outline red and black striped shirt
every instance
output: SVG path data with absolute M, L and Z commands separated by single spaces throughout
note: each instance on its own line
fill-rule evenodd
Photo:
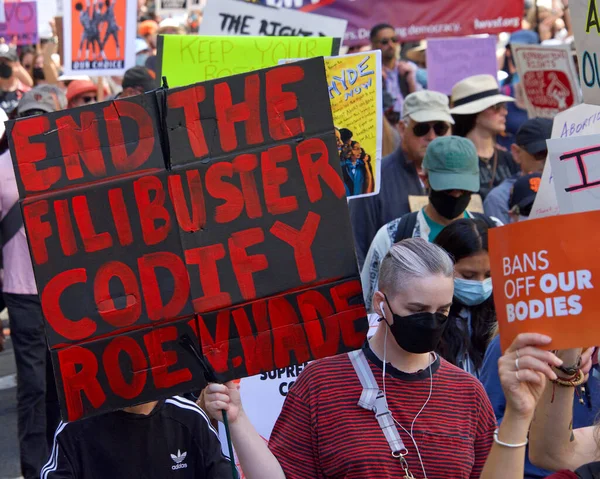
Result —
M 386 479 L 405 475 L 398 459 L 393 458 L 388 444 L 373 413 L 357 406 L 363 388 L 348 357 L 344 354 L 314 362 L 307 367 L 288 394 L 281 413 L 270 438 L 269 446 L 281 464 L 287 479 Z M 431 399 L 415 423 L 413 436 L 421 454 L 426 474 L 429 479 L 455 478 L 479 478 L 491 446 L 496 422 L 492 407 L 480 382 L 472 376 L 438 357 L 431 367 L 433 386 Z M 430 389 L 429 369 L 412 374 L 402 372 L 387 364 L 386 369 L 386 386 L 388 406 L 395 419 L 409 431 L 413 420 L 427 399 Z M 409 436 L 398 427 L 399 432 L 408 451 L 407 461 L 414 476 L 420 478 L 423 474 L 415 446 Z M 379 385 L 382 390 L 382 363 L 366 345 L 363 349 Z

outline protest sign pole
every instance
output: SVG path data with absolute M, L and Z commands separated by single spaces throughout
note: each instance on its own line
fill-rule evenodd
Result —
M 97 101 L 100 102 L 104 101 L 104 78 L 105 77 L 102 76 L 98 77 L 97 88 Z

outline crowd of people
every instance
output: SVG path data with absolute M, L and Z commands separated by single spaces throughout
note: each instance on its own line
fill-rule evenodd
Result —
M 505 38 L 499 61 L 501 75 L 474 75 L 457 82 L 449 96 L 427 89 L 426 44 L 400 46 L 393 24 L 382 23 L 373 27 L 368 48 L 382 50 L 384 144 L 379 195 L 349 199 L 349 210 L 365 302 L 371 329 L 361 350 L 316 361 L 304 369 L 289 392 L 267 445 L 244 412 L 238 383 L 209 384 L 199 398 L 177 396 L 70 423 L 60 422 L 56 385 L 44 332 L 44 322 L 19 205 L 19 195 L 3 121 L 141 94 L 156 87 L 157 35 L 197 32 L 200 14 L 160 20 L 145 2 L 140 2 L 135 65 L 121 77 L 94 78 L 63 75 L 55 37 L 26 48 L 0 43 L 0 203 L 3 263 L 3 301 L 8 310 L 18 378 L 17 399 L 21 472 L 25 479 L 152 477 L 229 478 L 238 474 L 223 451 L 216 426 L 226 412 L 237 459 L 247 479 L 414 478 L 583 479 L 600 477 L 599 444 L 596 423 L 600 393 L 600 373 L 597 350 L 545 351 L 552 338 L 534 333 L 520 334 L 506 351 L 501 350 L 493 294 L 488 238 L 490 229 L 528 219 L 539 187 L 553 121 L 526 117 L 521 86 L 508 45 L 565 42 L 571 39 L 568 0 L 550 9 L 526 3 L 522 29 Z M 346 195 L 353 196 L 375 192 L 375 160 L 350 130 L 338 124 L 335 133 Z M 114 1 L 91 8 L 88 0 L 78 3 L 87 36 L 80 41 L 79 56 L 100 56 L 111 35 L 120 49 L 117 32 L 94 33 L 94 20 L 110 23 Z M 425 205 L 415 209 L 410 198 L 425 197 Z M 483 212 L 472 201 L 477 194 L 483 202 Z

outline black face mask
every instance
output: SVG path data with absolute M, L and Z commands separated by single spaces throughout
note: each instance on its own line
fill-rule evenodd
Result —
M 393 313 L 386 296 L 385 298 L 386 302 L 393 316 L 393 323 L 391 326 L 384 317 L 384 319 L 398 345 L 404 350 L 410 353 L 417 354 L 421 354 L 433 351 L 437 348 L 448 322 L 448 317 L 440 313 L 418 313 L 406 316 L 401 316 Z
M 13 70 L 11 66 L 6 63 L 2 62 L 0 62 L 0 78 L 5 79 L 6 79 L 10 78 L 13 74 Z
M 36 80 L 45 80 L 45 76 L 44 73 L 43 68 L 38 67 L 34 67 L 32 72 L 33 74 L 33 79 Z
M 471 193 L 463 194 L 457 198 L 442 191 L 437 191 L 431 190 L 429 197 L 429 201 L 438 213 L 443 217 L 450 220 L 456 218 L 466 210 L 471 198 Z

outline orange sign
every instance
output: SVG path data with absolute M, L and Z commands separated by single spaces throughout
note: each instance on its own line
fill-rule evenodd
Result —
M 495 303 L 500 331 L 502 350 L 506 349 L 518 334 L 524 332 L 534 332 L 548 335 L 554 339 L 547 349 L 561 349 L 600 345 L 600 229 L 600 210 L 584 213 L 557 216 L 521 222 L 490 230 L 489 244 Z

